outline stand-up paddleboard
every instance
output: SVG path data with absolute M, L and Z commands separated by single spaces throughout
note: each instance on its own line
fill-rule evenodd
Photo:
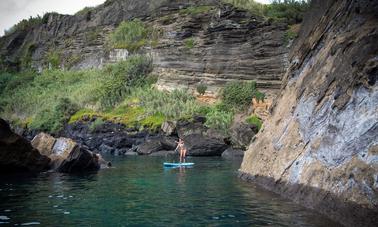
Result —
M 188 166 L 192 166 L 195 164 L 193 163 L 171 163 L 165 162 L 164 164 L 163 162 L 164 167 L 173 167 Z

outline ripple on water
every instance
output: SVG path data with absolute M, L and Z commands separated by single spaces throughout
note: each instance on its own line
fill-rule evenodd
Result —
M 1 221 L 9 220 L 10 218 L 4 215 L 1 215 L 0 218 Z
M 34 225 L 40 225 L 40 222 L 28 222 L 26 223 L 22 223 L 21 226 L 25 226 Z

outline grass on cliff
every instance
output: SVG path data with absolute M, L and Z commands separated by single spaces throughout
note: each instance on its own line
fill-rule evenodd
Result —
M 309 8 L 309 1 L 284 0 L 280 1 L 281 0 L 275 0 L 270 4 L 262 4 L 257 2 L 253 0 L 222 0 L 223 2 L 232 4 L 236 7 L 248 10 L 255 15 L 266 18 L 267 19 L 279 21 L 284 20 L 290 24 L 294 24 L 299 23 L 303 20 L 304 14 Z
M 161 33 L 159 29 L 145 25 L 140 19 L 135 19 L 130 21 L 123 21 L 110 35 L 110 44 L 112 48 L 121 49 L 126 49 L 131 52 L 136 52 L 142 47 L 148 45 L 152 46 L 156 46 Z

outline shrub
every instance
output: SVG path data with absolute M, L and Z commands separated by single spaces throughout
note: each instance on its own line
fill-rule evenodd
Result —
M 187 49 L 191 49 L 195 46 L 195 42 L 193 38 L 189 38 L 184 40 L 184 44 Z
M 251 115 L 253 116 L 248 117 L 246 120 L 247 123 L 253 125 L 255 125 L 257 127 L 258 131 L 261 129 L 263 123 L 262 122 L 260 118 L 255 115 Z
M 206 115 L 206 120 L 205 124 L 207 127 L 215 129 L 225 134 L 228 134 L 228 131 L 233 119 L 233 113 L 230 111 L 226 111 L 221 109 L 216 106 L 212 108 L 211 108 Z
M 65 123 L 67 123 L 71 115 L 75 113 L 78 109 L 76 105 L 71 102 L 68 98 L 60 98 L 52 109 L 44 109 L 38 112 L 31 122 L 29 126 L 33 129 L 37 129 L 50 132 L 57 132 L 62 129 Z
M 98 89 L 99 101 L 102 108 L 108 108 L 114 106 L 123 100 L 130 92 L 131 87 L 136 86 L 140 86 L 144 84 L 146 76 L 151 72 L 152 68 L 152 62 L 151 58 L 139 55 L 136 55 L 129 58 L 125 61 L 120 62 L 116 64 L 106 66 L 103 71 L 109 77 Z
M 232 109 L 238 110 L 242 110 L 250 104 L 252 100 L 256 95 L 257 90 L 256 89 L 256 84 L 254 81 L 250 82 L 239 82 L 235 81 L 226 84 L 222 92 L 222 98 L 224 105 Z
M 54 50 L 50 50 L 50 51 L 46 53 L 46 62 L 49 66 L 49 68 L 54 69 L 58 69 L 60 67 L 61 59 L 61 53 L 58 51 Z
M 189 6 L 189 7 L 182 9 L 179 11 L 179 14 L 185 14 L 196 15 L 205 13 L 210 11 L 213 8 L 210 6 Z
M 111 35 L 111 41 L 113 48 L 127 49 L 130 51 L 135 51 L 146 44 L 147 40 L 146 41 L 148 32 L 144 24 L 141 20 L 137 19 L 135 19 L 131 21 L 125 21 L 120 24 L 117 28 Z
M 197 91 L 200 95 L 204 95 L 207 89 L 207 86 L 205 84 L 199 83 L 201 84 L 197 85 L 196 89 Z
M 89 130 L 92 132 L 94 131 L 103 125 L 105 122 L 104 120 L 100 118 L 96 118 L 96 120 L 92 122 L 89 126 Z
M 263 17 L 267 19 L 274 20 L 285 20 L 291 24 L 300 23 L 303 19 L 304 13 L 308 10 L 309 6 L 309 1 L 284 0 L 282 1 L 278 0 L 274 0 L 271 4 L 262 4 L 257 2 L 253 0 L 222 0 L 224 2 L 232 4 L 237 7 L 245 9 L 249 11 L 255 15 Z

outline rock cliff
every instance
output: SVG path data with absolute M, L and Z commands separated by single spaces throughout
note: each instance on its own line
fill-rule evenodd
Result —
M 289 67 L 284 77 L 282 90 L 272 110 L 272 117 L 266 124 L 246 153 L 240 169 L 241 177 L 252 180 L 272 190 L 307 206 L 315 209 L 349 226 L 375 226 L 378 222 L 378 59 L 378 1 L 359 1 L 313 0 L 310 11 L 305 18 L 300 34 L 291 51 Z
M 122 21 L 137 18 L 141 19 L 145 24 L 158 28 L 161 32 L 159 39 L 153 47 L 149 46 L 144 47 L 141 51 L 153 55 L 155 67 L 155 74 L 159 75 L 158 87 L 162 89 L 171 89 L 179 87 L 186 87 L 193 88 L 200 82 L 207 84 L 210 91 L 215 91 L 226 82 L 232 80 L 256 80 L 259 87 L 274 90 L 280 87 L 281 76 L 285 69 L 288 49 L 284 39 L 287 24 L 269 22 L 216 0 L 146 0 L 142 1 L 122 0 L 108 0 L 104 4 L 94 8 L 83 10 L 74 15 L 61 15 L 54 13 L 45 14 L 40 23 L 24 29 L 19 29 L 12 33 L 0 38 L 0 54 L 2 67 L 10 67 L 16 69 L 30 65 L 39 70 L 49 67 L 48 59 L 53 53 L 58 59 L 60 67 L 78 69 L 83 68 L 100 67 L 104 64 L 126 58 L 129 54 L 127 50 L 109 48 L 107 44 L 108 36 Z

